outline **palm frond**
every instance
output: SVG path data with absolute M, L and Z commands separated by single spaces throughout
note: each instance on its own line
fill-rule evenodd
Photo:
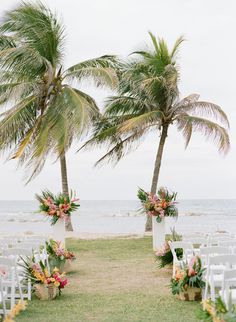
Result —
M 124 156 L 125 155 L 138 148 L 139 145 L 144 133 L 149 130 L 147 128 L 136 132 L 124 138 L 120 138 L 119 142 L 118 142 L 110 148 L 108 152 L 98 160 L 95 164 L 95 166 L 101 165 L 106 162 L 110 162 L 114 164 L 118 163 Z
M 146 105 L 144 100 L 137 97 L 127 96 L 112 96 L 107 99 L 106 103 L 105 116 L 109 117 L 110 116 L 117 116 L 121 115 L 132 114 L 133 116 L 144 113 L 150 111 L 150 106 Z
M 183 134 L 186 139 L 186 146 L 189 142 L 191 137 L 192 132 L 198 132 L 204 136 L 208 139 L 212 139 L 216 144 L 220 152 L 227 153 L 230 147 L 230 143 L 229 136 L 225 128 L 213 122 L 200 117 L 192 116 L 187 114 L 183 114 L 176 117 L 177 125 L 178 128 Z
M 175 57 L 178 53 L 180 46 L 185 40 L 183 36 L 180 36 L 176 41 L 171 51 L 170 55 L 172 59 L 175 58 Z
M 115 71 L 116 57 L 114 56 L 102 56 L 97 58 L 85 61 L 75 65 L 66 70 L 64 74 L 64 79 L 75 79 L 80 82 L 86 79 L 93 80 L 96 86 L 107 86 L 113 89 L 117 87 L 118 81 L 117 75 Z
M 131 118 L 125 121 L 118 127 L 118 131 L 121 133 L 125 133 L 127 132 L 140 130 L 143 128 L 155 126 L 159 128 L 162 124 L 163 117 L 163 113 L 160 111 L 156 110 L 154 111 L 148 112 L 144 114 L 137 116 Z
M 180 105 L 178 107 L 175 113 L 177 114 L 180 113 L 184 112 L 185 113 L 189 113 L 193 114 L 197 116 L 201 116 L 212 117 L 216 120 L 222 122 L 228 129 L 229 127 L 229 122 L 226 114 L 221 108 L 221 107 L 215 104 L 209 102 L 196 100 L 186 104 Z
M 5 117 L 0 121 L 0 148 L 4 150 L 9 147 L 20 139 L 21 140 L 24 135 L 28 130 L 34 124 L 35 116 L 35 108 L 34 110 L 35 96 L 31 96 L 24 99 L 7 111 L 0 115 Z
M 26 45 L 33 50 L 39 53 L 39 55 L 49 61 L 53 67 L 60 62 L 62 57 L 61 51 L 63 47 L 64 33 L 64 28 L 56 16 L 46 7 L 40 2 L 33 3 L 31 2 L 23 2 L 15 9 L 7 12 L 4 17 L 2 25 L 0 27 L 0 32 L 13 34 L 15 38 L 21 41 L 23 39 Z

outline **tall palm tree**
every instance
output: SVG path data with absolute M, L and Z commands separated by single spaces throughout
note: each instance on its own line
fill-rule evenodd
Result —
M 115 56 L 104 56 L 79 63 L 67 69 L 63 69 L 64 41 L 64 27 L 55 15 L 41 3 L 30 3 L 23 2 L 19 7 L 5 14 L 0 30 L 0 107 L 5 108 L 0 117 L 0 151 L 10 151 L 10 157 L 18 159 L 20 163 L 32 168 L 32 172 L 28 177 L 28 181 L 34 178 L 42 169 L 49 154 L 53 154 L 60 162 L 61 168 L 62 190 L 64 194 L 69 194 L 66 160 L 66 153 L 74 139 L 79 139 L 89 128 L 99 116 L 99 110 L 93 98 L 79 89 L 76 85 L 81 83 L 84 79 L 92 80 L 96 86 L 108 86 L 112 88 L 117 84 L 117 78 L 113 66 L 115 62 Z M 67 230 L 73 230 L 70 220 L 66 225 Z
M 181 131 L 186 141 L 187 148 L 193 132 L 198 131 L 207 138 L 213 138 L 220 151 L 227 152 L 229 148 L 229 137 L 227 131 L 229 125 L 227 117 L 223 110 L 217 105 L 212 103 L 199 100 L 199 95 L 193 94 L 181 99 L 178 91 L 179 73 L 178 66 L 176 62 L 176 57 L 180 46 L 183 41 L 182 36 L 177 40 L 172 50 L 168 49 L 167 45 L 163 39 L 157 40 L 153 34 L 149 32 L 152 43 L 152 48 L 133 53 L 136 57 L 121 65 L 123 66 L 119 70 L 120 79 L 119 83 L 118 96 L 114 96 L 110 97 L 107 103 L 103 120 L 99 122 L 95 128 L 93 136 L 85 145 L 108 144 L 108 151 L 97 163 L 108 161 L 118 161 L 128 152 L 138 145 L 142 138 L 151 131 L 155 131 L 160 137 L 157 143 L 157 152 L 154 167 L 152 181 L 150 189 L 151 193 L 156 193 L 162 158 L 164 147 L 170 126 L 176 125 L 178 130 Z M 151 219 L 146 221 L 146 230 L 151 230 Z

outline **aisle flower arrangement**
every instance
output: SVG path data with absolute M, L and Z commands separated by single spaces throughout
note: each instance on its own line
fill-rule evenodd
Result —
M 232 308 L 229 312 L 221 298 L 222 297 L 217 297 L 215 302 L 214 302 L 210 299 L 208 299 L 202 302 L 203 307 L 202 308 L 198 314 L 198 318 L 202 321 L 209 322 L 231 322 L 236 321 L 236 307 L 232 305 Z
M 65 195 L 61 193 L 57 195 L 53 195 L 50 191 L 46 190 L 44 192 L 43 190 L 41 195 L 36 194 L 36 198 L 39 202 L 39 210 L 46 215 L 51 219 L 51 225 L 55 225 L 58 220 L 59 219 L 63 219 L 67 220 L 73 211 L 77 210 L 80 206 L 77 202 L 79 199 L 75 198 L 72 193 L 72 191 L 70 195 Z
M 202 266 L 201 260 L 199 256 L 195 256 L 190 260 L 189 264 L 185 264 L 184 268 L 176 268 L 175 276 L 171 280 L 170 287 L 173 295 L 178 295 L 181 300 L 201 300 L 201 290 L 205 285 L 203 278 L 203 274 L 205 270 Z
M 60 273 L 56 266 L 52 271 L 52 273 L 49 272 L 45 264 L 41 261 L 36 264 L 34 258 L 31 259 L 29 258 L 26 260 L 22 258 L 24 264 L 22 265 L 24 268 L 26 277 L 30 279 L 32 284 L 34 287 L 36 296 L 41 299 L 46 300 L 50 300 L 56 297 L 58 293 L 61 296 L 61 290 L 66 286 L 68 282 L 65 277 L 65 273 Z
M 63 246 L 60 241 L 56 241 L 52 239 L 48 242 L 46 242 L 46 249 L 48 256 L 50 267 L 57 267 L 61 270 L 67 271 L 68 273 L 68 269 L 66 269 L 66 266 L 72 266 L 70 265 L 66 265 L 66 263 L 70 263 L 71 264 L 76 258 L 73 252 L 70 251 L 63 247 Z
M 173 192 L 173 193 L 169 192 L 167 189 L 162 187 L 158 190 L 157 194 L 148 193 L 143 190 L 144 189 L 139 188 L 138 193 L 137 195 L 141 202 L 143 209 L 147 214 L 151 216 L 155 216 L 158 223 L 160 223 L 164 217 L 177 217 L 178 215 L 178 210 L 176 207 L 176 201 L 177 193 Z
M 172 233 L 170 237 L 168 238 L 167 239 L 161 248 L 157 250 L 156 254 L 155 252 L 156 261 L 158 262 L 158 266 L 160 269 L 163 268 L 168 265 L 172 265 L 173 263 L 173 257 L 168 241 L 179 241 L 181 240 L 181 236 L 174 231 L 176 230 L 172 230 Z M 183 254 L 183 249 L 176 249 L 176 251 L 178 259 L 182 258 Z
M 19 315 L 20 312 L 25 310 L 27 305 L 26 301 L 20 300 L 18 302 L 7 315 L 3 321 L 4 322 L 14 322 L 14 318 L 18 315 Z

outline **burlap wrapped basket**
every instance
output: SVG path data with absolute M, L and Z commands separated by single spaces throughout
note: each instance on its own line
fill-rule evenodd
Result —
M 35 295 L 41 300 L 53 300 L 57 295 L 57 287 L 52 284 L 47 285 L 43 284 L 36 284 L 35 287 Z
M 194 287 L 188 287 L 186 291 L 185 292 L 181 292 L 178 296 L 179 299 L 183 301 L 200 301 L 202 298 L 202 292 L 200 288 Z

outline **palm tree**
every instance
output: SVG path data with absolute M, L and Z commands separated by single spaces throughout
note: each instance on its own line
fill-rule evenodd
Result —
M 102 121 L 99 122 L 95 128 L 93 136 L 85 145 L 108 144 L 108 151 L 97 163 L 108 161 L 113 161 L 118 162 L 125 154 L 138 146 L 141 139 L 151 131 L 155 131 L 161 135 L 157 143 L 157 150 L 151 186 L 150 189 L 151 193 L 156 193 L 164 147 L 170 126 L 176 125 L 178 130 L 181 131 L 185 139 L 187 148 L 193 132 L 198 131 L 207 138 L 213 138 L 219 150 L 226 153 L 229 148 L 229 137 L 227 131 L 229 125 L 227 117 L 221 108 L 217 105 L 212 103 L 199 100 L 199 95 L 193 94 L 181 99 L 178 91 L 179 73 L 178 66 L 176 62 L 176 57 L 180 46 L 183 41 L 182 36 L 177 40 L 171 52 L 163 39 L 157 40 L 153 34 L 149 33 L 151 37 L 152 45 L 151 49 L 144 50 L 133 53 L 136 57 L 123 64 L 119 71 L 120 79 L 119 83 L 118 96 L 111 96 L 107 102 L 105 113 Z M 151 230 L 151 219 L 146 221 L 146 230 Z
M 36 176 L 42 169 L 49 154 L 55 155 L 56 159 L 60 159 L 62 186 L 62 193 L 69 194 L 66 160 L 66 153 L 74 139 L 80 139 L 99 116 L 99 110 L 94 99 L 77 87 L 76 83 L 80 84 L 85 79 L 92 80 L 96 86 L 104 86 L 115 87 L 117 79 L 113 66 L 115 62 L 115 56 L 104 56 L 79 63 L 67 69 L 63 69 L 64 39 L 64 27 L 55 15 L 41 3 L 24 3 L 17 8 L 5 14 L 0 30 L 0 106 L 6 110 L 1 113 L 0 124 L 0 150 L 5 151 L 10 151 L 10 157 L 18 159 L 19 163 L 32 168 L 31 174 L 27 176 L 28 182 Z M 72 230 L 71 222 L 67 222 L 66 226 L 67 230 Z

